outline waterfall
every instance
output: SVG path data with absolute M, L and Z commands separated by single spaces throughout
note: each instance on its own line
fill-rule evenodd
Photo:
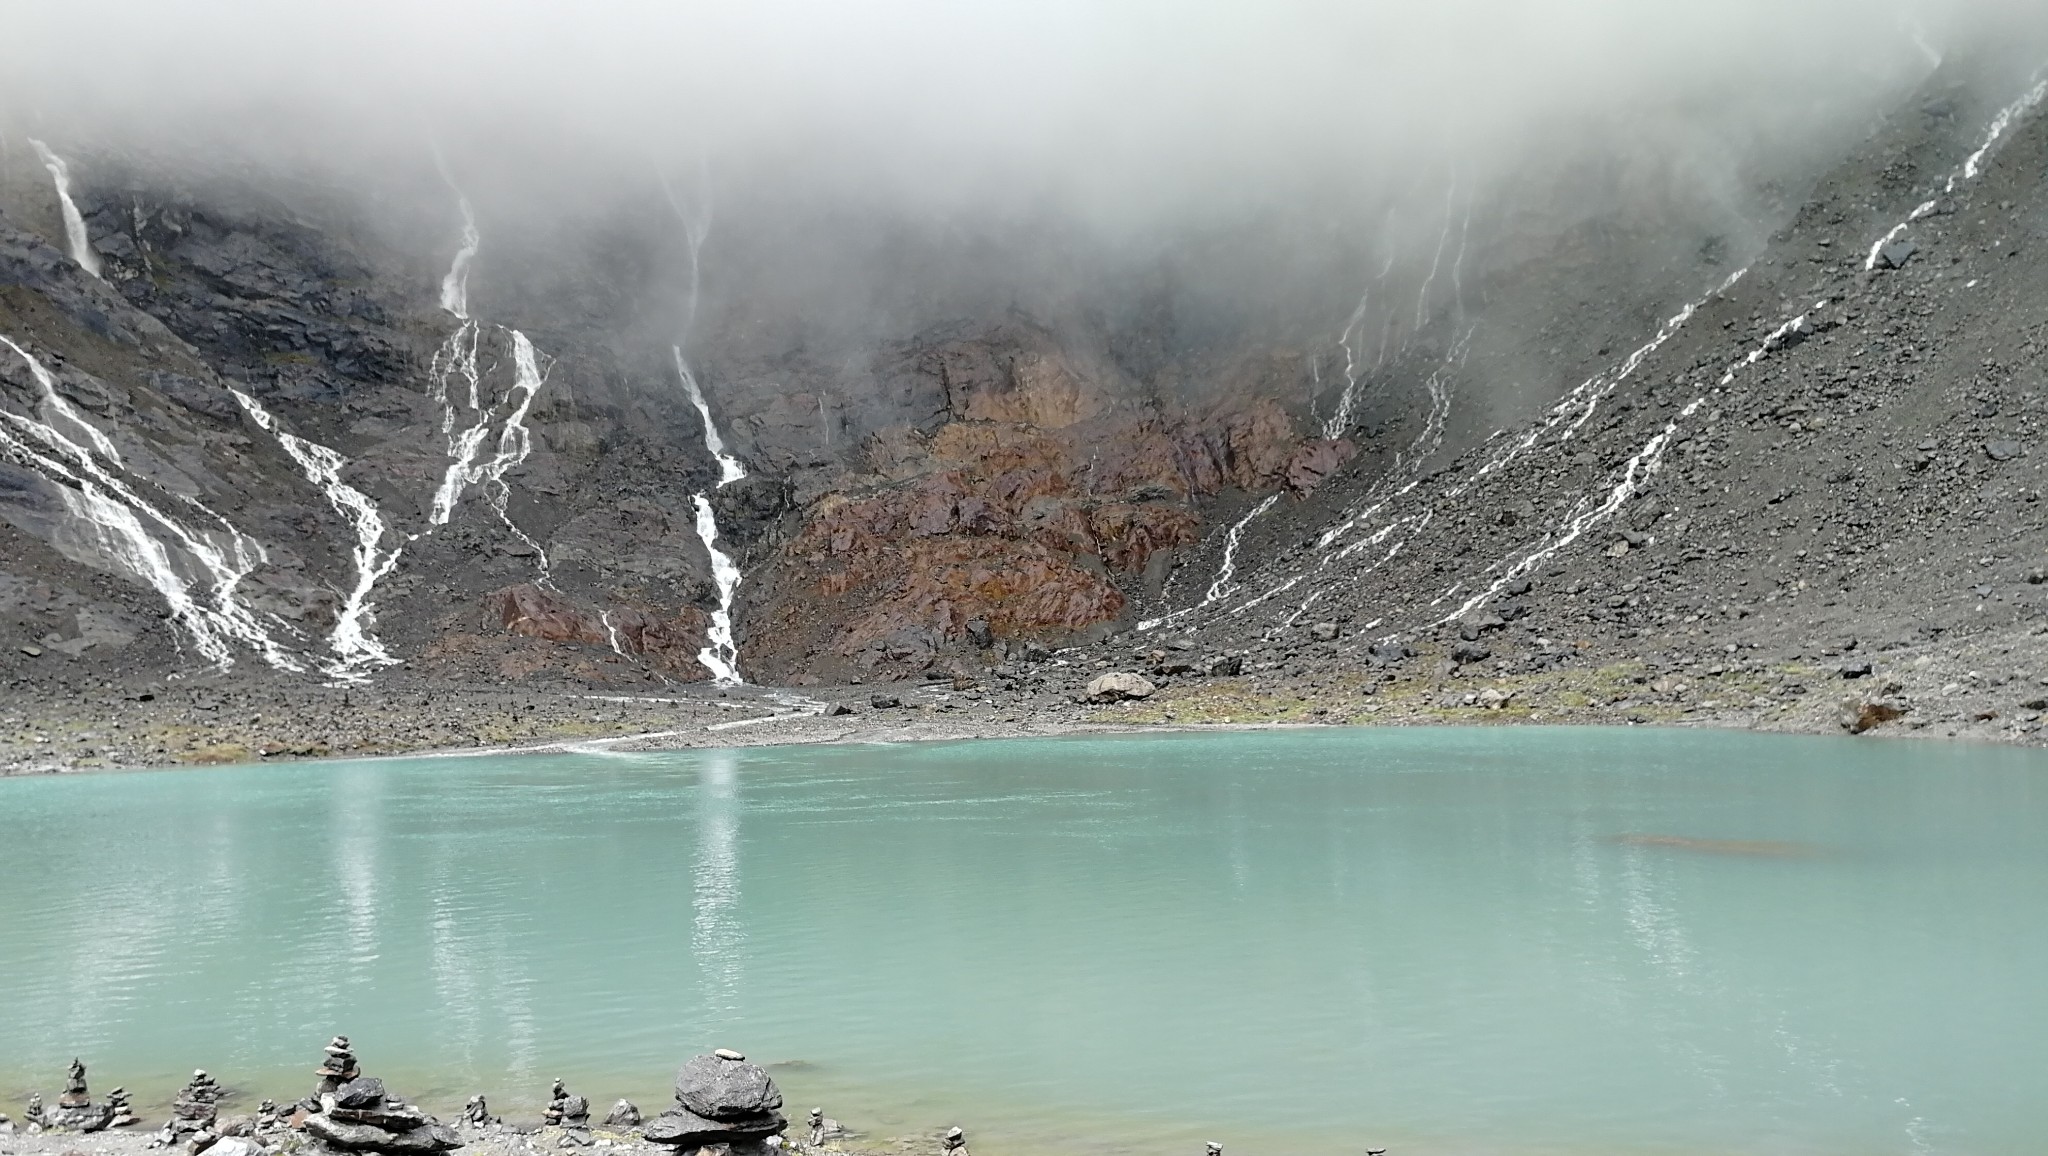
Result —
M 30 138 L 30 142 L 53 179 L 60 204 L 70 255 L 79 266 L 97 279 L 103 276 L 100 258 L 91 247 L 82 215 L 71 195 L 68 165 L 41 140 Z
M 742 576 L 734 561 L 717 547 L 719 536 L 714 510 L 706 492 L 693 495 L 696 511 L 695 528 L 708 553 L 719 598 L 707 635 L 707 645 L 698 653 L 699 662 L 712 674 L 715 682 L 721 686 L 741 685 L 744 681 L 738 668 L 738 653 L 732 625 L 732 607 Z M 743 465 L 728 451 L 716 427 L 703 394 L 679 346 L 673 348 L 677 371 L 692 403 L 701 415 L 706 446 L 720 465 L 721 476 L 717 489 L 747 476 Z
M 480 236 L 472 208 L 466 197 L 458 194 L 458 204 L 463 221 L 462 242 L 441 285 L 439 306 L 459 319 L 468 320 L 467 285 L 469 268 L 479 248 Z
M 429 364 L 431 395 L 442 411 L 441 433 L 446 440 L 449 461 L 428 512 L 430 526 L 448 525 L 467 487 L 481 486 L 488 504 L 508 530 L 538 557 L 542 585 L 550 581 L 550 565 L 545 549 L 514 522 L 509 513 L 510 486 L 505 476 L 530 456 L 533 440 L 525 422 L 545 375 L 538 352 L 522 331 L 496 326 L 492 331 L 506 334 L 512 346 L 514 382 L 504 396 L 485 403 L 479 359 L 485 328 L 469 314 L 467 277 L 482 240 L 471 202 L 456 188 L 462 222 L 461 243 L 440 286 L 439 307 L 460 321 L 456 329 L 443 341 Z M 502 408 L 506 407 L 493 454 L 479 461 Z M 457 392 L 466 399 L 468 418 L 461 417 Z
M 743 685 L 732 621 L 732 608 L 742 575 L 735 561 L 716 546 L 720 536 L 712 503 L 705 491 L 693 495 L 696 533 L 707 551 L 719 600 L 698 659 L 719 686 Z M 711 215 L 708 187 L 703 188 L 692 212 L 677 198 L 665 175 L 660 175 L 661 188 L 684 229 L 688 252 L 688 293 L 681 331 L 686 340 L 694 328 L 701 296 L 701 252 L 708 234 Z M 702 422 L 705 445 L 720 466 L 720 478 L 714 490 L 746 477 L 745 467 L 727 449 L 713 419 L 708 403 L 685 357 L 680 343 L 672 347 L 677 374 Z M 700 168 L 699 185 L 709 185 Z
M 699 651 L 698 661 L 712 673 L 715 683 L 722 686 L 742 685 L 744 680 L 738 668 L 737 648 L 732 626 L 731 609 L 741 577 L 738 567 L 716 544 L 719 536 L 714 511 L 707 496 L 701 492 L 693 496 L 696 509 L 695 528 L 709 555 L 720 603 L 707 630 L 706 646 Z
M 261 546 L 191 497 L 184 502 L 222 527 L 227 541 L 177 520 L 112 471 L 124 468 L 111 440 L 89 424 L 56 391 L 53 374 L 15 341 L 0 335 L 0 344 L 24 361 L 42 394 L 42 419 L 0 409 L 0 455 L 33 469 L 55 484 L 70 516 L 91 530 L 100 554 L 156 590 L 169 608 L 169 618 L 179 626 L 205 661 L 222 668 L 232 665 L 235 645 L 247 646 L 280 670 L 301 671 L 303 666 L 281 646 L 240 596 L 239 584 L 266 558 Z M 59 430 L 59 421 L 84 435 L 83 443 Z
M 251 396 L 236 389 L 229 390 L 259 427 L 272 434 L 355 532 L 356 542 L 353 553 L 357 576 L 329 635 L 329 645 L 338 660 L 327 669 L 335 677 L 357 682 L 364 679 L 364 669 L 398 662 L 367 629 L 373 614 L 368 600 L 376 583 L 396 565 L 404 547 L 381 548 L 387 527 L 377 507 L 365 494 L 340 480 L 348 461 L 340 452 L 282 430 L 274 417 Z

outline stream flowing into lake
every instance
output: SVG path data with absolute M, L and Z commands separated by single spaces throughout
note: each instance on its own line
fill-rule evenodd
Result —
M 984 1155 L 1070 1150 L 1195 1153 L 1211 1138 L 1240 1153 L 1389 1146 L 1397 1153 L 2040 1153 L 2048 1143 L 2048 754 L 2012 749 L 1691 731 L 1495 728 L 1322 730 L 655 753 L 453 757 L 0 780 L 0 1097 L 11 1112 L 33 1088 L 53 1095 L 74 1053 L 90 1064 L 95 1091 L 123 1083 L 149 1104 L 201 1065 L 251 1098 L 303 1096 L 328 1035 L 349 1033 L 366 1070 L 438 1110 L 481 1090 L 499 1109 L 531 1118 L 557 1075 L 601 1109 L 620 1095 L 659 1111 L 682 1058 L 721 1045 L 771 1066 L 798 1118 L 815 1103 L 878 1139 L 963 1125 Z

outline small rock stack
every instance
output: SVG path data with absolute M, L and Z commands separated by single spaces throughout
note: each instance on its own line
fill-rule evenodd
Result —
M 361 1074 L 357 1059 L 353 1056 L 348 1036 L 336 1035 L 325 1048 L 325 1058 L 316 1072 L 320 1079 L 311 1101 L 316 1105 L 321 1097 L 335 1092 L 342 1086 L 357 1079 Z
M 133 1112 L 129 1096 L 124 1087 L 117 1087 L 108 1093 L 107 1109 L 110 1114 L 109 1127 L 125 1127 L 132 1126 L 140 1122 L 138 1117 Z
M 105 1106 L 94 1104 L 90 1097 L 85 1077 L 86 1069 L 78 1059 L 73 1059 L 69 1070 L 65 1087 L 54 1109 L 41 1112 L 41 1122 L 47 1128 L 89 1133 L 99 1131 L 109 1126 L 113 1117 L 112 1111 Z
M 156 1145 L 170 1147 L 192 1137 L 215 1137 L 221 1088 L 204 1069 L 196 1069 L 190 1079 L 175 1096 L 170 1115 L 155 1138 Z
M 172 1107 L 173 1118 L 186 1124 L 186 1131 L 210 1130 L 216 1122 L 222 1090 L 216 1081 L 203 1069 L 195 1069 L 191 1078 L 175 1097 Z
M 490 1114 L 485 1096 L 479 1094 L 471 1097 L 466 1104 L 461 1118 L 462 1122 L 476 1128 L 483 1128 L 498 1123 L 498 1119 Z
M 463 1144 L 454 1131 L 420 1110 L 387 1093 L 381 1080 L 362 1075 L 345 1036 L 337 1036 L 327 1049 L 327 1058 L 316 1073 L 321 1079 L 315 1094 L 316 1108 L 304 1117 L 303 1129 L 335 1150 L 381 1153 L 434 1153 L 458 1148 Z
M 587 1129 L 589 1121 L 589 1107 L 587 1098 L 569 1093 L 561 1079 L 555 1079 L 552 1085 L 549 1104 L 543 1113 L 543 1122 L 548 1125 Z
M 647 1141 L 690 1149 L 713 1144 L 728 1144 L 734 1154 L 766 1152 L 765 1140 L 784 1131 L 788 1123 L 779 1111 L 784 1099 L 773 1081 L 761 1067 L 745 1062 L 744 1054 L 722 1048 L 712 1054 L 693 1057 L 679 1070 L 675 1087 L 676 1105 L 649 1122 L 642 1132 Z

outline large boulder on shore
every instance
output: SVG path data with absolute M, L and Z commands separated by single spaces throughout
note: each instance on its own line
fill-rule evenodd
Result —
M 728 1121 L 757 1117 L 781 1108 L 784 1100 L 775 1083 L 761 1067 L 745 1061 L 740 1053 L 723 1050 L 713 1054 L 696 1056 L 684 1064 L 676 1077 L 675 1094 L 678 1102 L 694 1114 L 713 1120 Z
M 721 1050 L 713 1054 L 694 1057 L 680 1069 L 676 1081 L 676 1105 L 647 1123 L 641 1132 L 646 1141 L 688 1149 L 710 1145 L 755 1142 L 785 1130 L 788 1121 L 781 1115 L 782 1093 L 762 1068 L 746 1062 L 741 1053 Z
M 1111 672 L 1099 676 L 1087 683 L 1086 694 L 1091 701 L 1102 703 L 1115 702 L 1127 699 L 1144 699 L 1155 693 L 1156 687 L 1152 682 L 1138 674 L 1126 672 Z

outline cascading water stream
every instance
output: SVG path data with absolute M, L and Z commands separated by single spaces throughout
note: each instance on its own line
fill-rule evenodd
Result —
M 200 656 L 218 668 L 232 665 L 235 646 L 246 646 L 275 667 L 296 672 L 304 668 L 272 635 L 238 593 L 241 582 L 266 559 L 262 547 L 192 498 L 185 501 L 227 529 L 226 545 L 172 517 L 111 471 L 124 468 L 109 438 L 89 424 L 57 392 L 52 373 L 15 341 L 0 335 L 0 343 L 24 362 L 42 392 L 42 419 L 0 409 L 0 455 L 34 470 L 56 484 L 69 515 L 91 530 L 100 554 L 155 589 L 169 607 L 169 616 L 191 639 Z M 59 421 L 84 433 L 84 444 L 58 430 Z
M 731 612 L 742 575 L 732 558 L 718 548 L 719 534 L 715 509 L 706 492 L 693 495 L 695 510 L 694 528 L 708 555 L 719 602 L 707 631 L 706 644 L 697 657 L 719 686 L 743 685 Z M 710 227 L 710 200 L 707 188 L 702 190 L 695 212 L 687 211 L 664 175 L 660 177 L 661 187 L 684 230 L 689 260 L 688 292 L 681 331 L 685 339 L 693 332 L 700 299 L 702 279 L 701 251 Z M 671 348 L 679 379 L 701 419 L 706 447 L 720 466 L 720 478 L 712 492 L 747 476 L 743 465 L 728 450 L 718 430 L 705 397 L 689 365 L 680 343 Z
M 53 179 L 59 201 L 70 255 L 77 264 L 95 278 L 103 278 L 102 264 L 98 255 L 92 248 L 82 216 L 71 194 L 71 182 L 67 163 L 41 140 L 30 138 L 30 143 Z
M 532 452 L 531 432 L 524 423 L 546 375 L 539 352 L 520 330 L 493 327 L 511 342 L 514 382 L 504 395 L 485 403 L 479 358 L 485 328 L 469 314 L 468 277 L 482 240 L 472 205 L 459 189 L 455 190 L 462 219 L 461 243 L 440 286 L 439 305 L 460 323 L 436 351 L 428 369 L 432 396 L 442 411 L 441 429 L 449 460 L 428 512 L 430 527 L 448 524 L 468 487 L 479 486 L 500 522 L 538 558 L 541 585 L 549 584 L 551 567 L 545 549 L 510 518 L 508 472 L 525 462 Z M 496 449 L 489 457 L 479 460 L 494 425 L 498 425 Z M 461 399 L 466 399 L 468 417 L 463 416 Z
M 234 388 L 230 391 L 255 423 L 273 436 L 357 534 L 353 553 L 357 579 L 344 601 L 328 640 L 336 660 L 327 667 L 332 676 L 349 681 L 364 681 L 368 669 L 397 662 L 367 628 L 374 615 L 368 601 L 376 583 L 396 566 L 403 549 L 402 544 L 384 550 L 382 543 L 388 529 L 381 514 L 369 497 L 341 480 L 340 474 L 349 462 L 340 452 L 282 430 L 274 417 L 251 396 Z
M 731 611 L 742 575 L 732 558 L 718 548 L 719 532 L 713 507 L 706 492 L 695 493 L 695 529 L 709 556 L 719 600 L 707 633 L 707 645 L 699 651 L 698 659 L 712 674 L 715 682 L 721 686 L 741 685 L 744 681 L 739 669 Z M 678 376 L 702 419 L 706 446 L 720 465 L 721 477 L 714 491 L 747 476 L 742 463 L 728 452 L 712 418 L 708 405 L 679 345 L 673 348 Z

